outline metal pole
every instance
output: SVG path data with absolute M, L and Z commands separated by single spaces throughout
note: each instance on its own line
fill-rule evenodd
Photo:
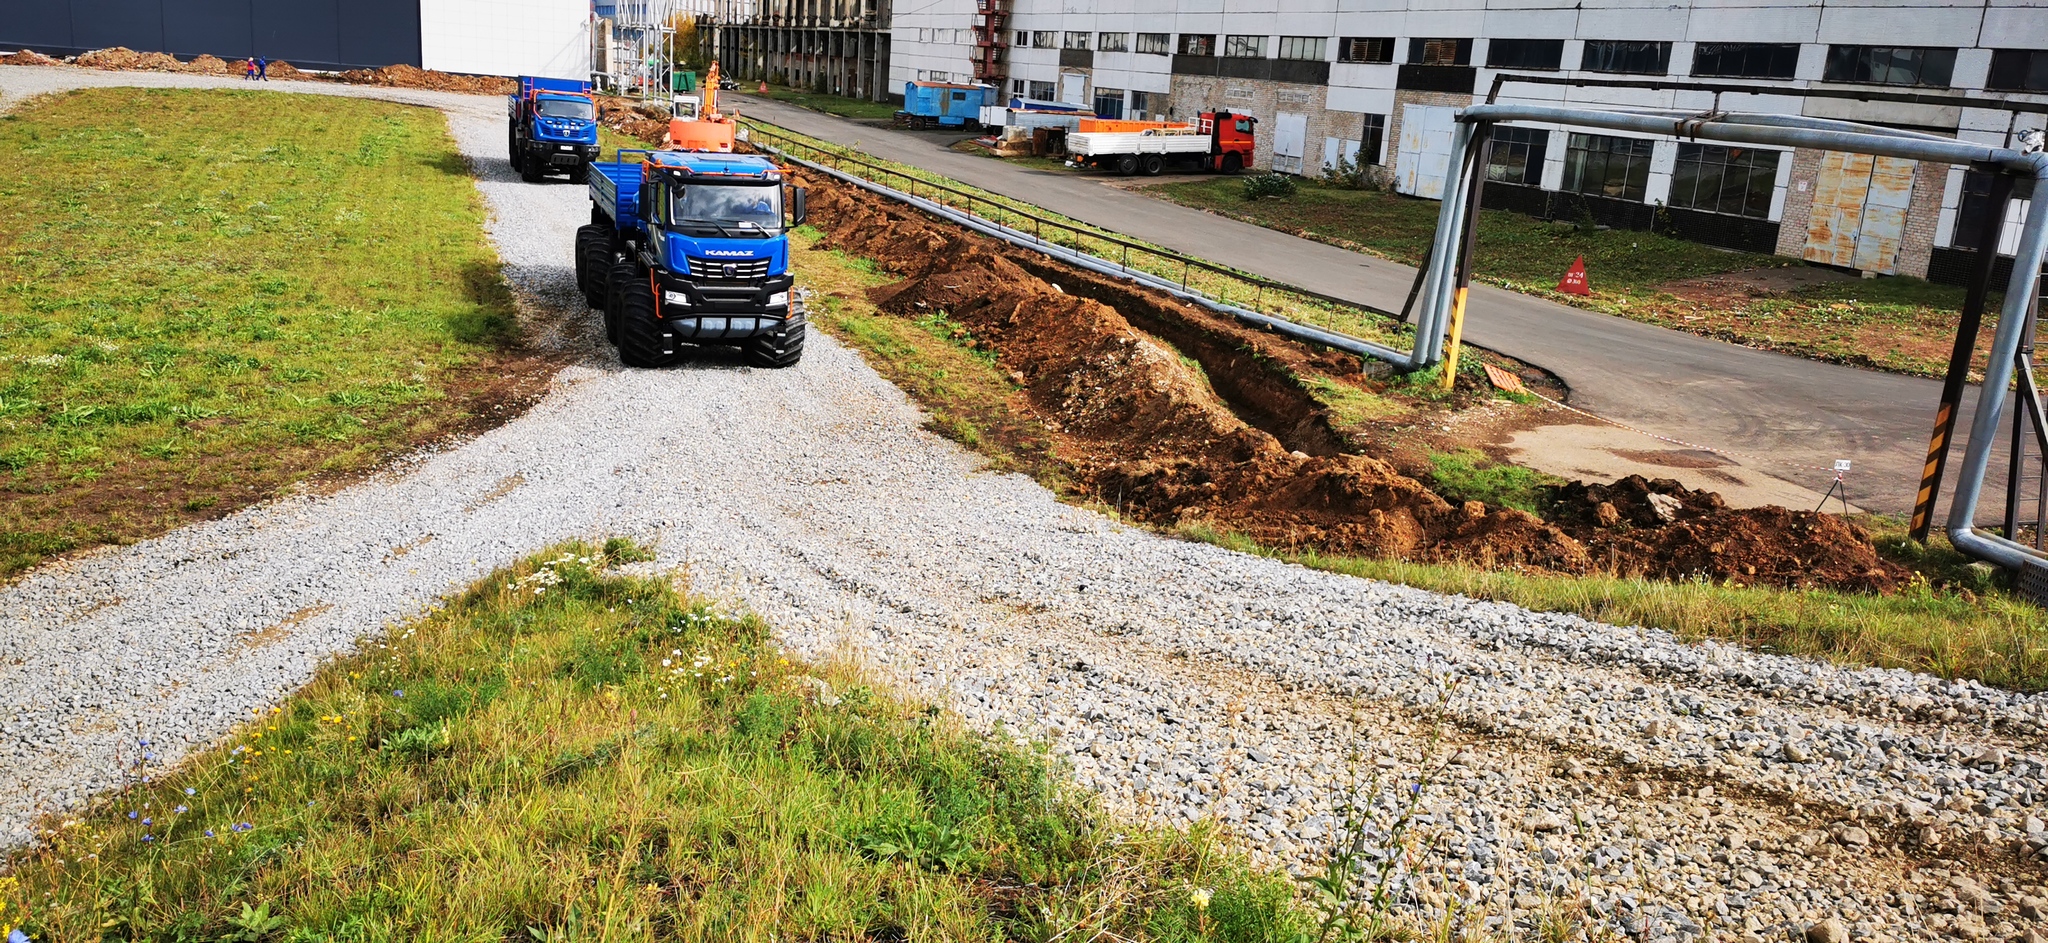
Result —
M 1910 521 L 1909 537 L 1924 544 L 1931 529 L 1934 509 L 1947 460 L 1962 393 L 1978 339 L 2006 208 L 2014 182 L 2011 174 L 2000 172 L 1994 176 L 1989 197 L 1989 212 L 1980 229 L 1977 253 L 1940 397 L 1920 486 Z
M 1449 344 L 1443 370 L 1442 388 L 1447 391 L 1454 389 L 1470 283 L 1474 265 L 1479 211 L 1483 196 L 1483 187 L 1490 160 L 1492 123 L 1480 122 L 1475 129 L 1474 138 L 1476 145 L 1472 167 L 1468 177 L 1469 187 L 1463 214 L 1465 231 L 1457 264 L 1457 285 L 1452 299 Z

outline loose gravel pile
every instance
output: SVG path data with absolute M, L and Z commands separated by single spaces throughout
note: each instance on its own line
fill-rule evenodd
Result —
M 978 472 L 975 458 L 921 430 L 919 412 L 852 353 L 820 336 L 795 370 L 755 371 L 722 353 L 674 370 L 622 371 L 595 339 L 573 285 L 568 246 L 588 211 L 581 187 L 520 184 L 502 161 L 502 117 L 491 99 L 306 84 L 302 90 L 392 98 L 444 107 L 496 216 L 491 233 L 545 343 L 586 354 L 526 416 L 333 495 L 286 498 L 215 522 L 47 567 L 0 591 L 0 843 L 30 841 L 34 817 L 75 808 L 119 781 L 146 739 L 168 764 L 303 682 L 323 659 L 349 651 L 451 591 L 553 540 L 625 534 L 658 543 L 662 564 L 770 619 L 795 654 L 862 659 L 881 674 L 945 700 L 974 722 L 1044 736 L 1080 779 L 1126 810 L 1174 822 L 1213 817 L 1278 864 L 1311 867 L 1345 822 L 1337 798 L 1357 794 L 1378 845 L 1401 839 L 1423 853 L 1398 881 L 1400 907 L 1426 917 L 1464 901 L 1469 920 L 1576 912 L 1640 938 L 1879 939 L 2023 937 L 2048 907 L 2037 851 L 2044 846 L 2043 700 L 1896 671 L 1855 671 L 1305 570 L 1135 530 L 1065 504 L 1025 478 Z M 0 69 L 0 100 L 78 84 L 207 84 L 191 77 Z

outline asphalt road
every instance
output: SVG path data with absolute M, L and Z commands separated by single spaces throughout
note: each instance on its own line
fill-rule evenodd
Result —
M 1466 339 L 1553 372 L 1571 389 L 1571 405 L 1664 436 L 1752 457 L 1744 463 L 1815 491 L 1827 491 L 1836 459 L 1852 460 L 1852 500 L 1868 510 L 1907 513 L 1917 488 L 1940 385 L 1937 381 L 1834 365 L 1732 345 L 1485 286 L 1475 286 L 1468 306 Z M 743 95 L 741 113 L 898 162 L 929 170 L 1153 243 L 1322 293 L 1397 310 L 1413 281 L 1413 268 L 1188 208 L 1116 186 L 1103 174 L 1041 170 L 945 149 L 957 136 L 899 130 L 841 118 Z M 2002 490 L 2004 459 L 1996 454 L 1992 479 Z M 1949 468 L 1960 462 L 1963 440 L 1959 438 Z M 2003 512 L 1980 513 L 1987 522 Z

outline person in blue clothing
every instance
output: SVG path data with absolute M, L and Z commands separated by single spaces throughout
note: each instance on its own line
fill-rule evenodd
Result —
M 267 67 L 268 63 L 267 58 L 259 57 L 256 59 L 257 69 L 257 78 L 262 81 L 267 81 Z

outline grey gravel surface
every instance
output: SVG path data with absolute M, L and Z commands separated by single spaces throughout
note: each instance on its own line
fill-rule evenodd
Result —
M 623 371 L 596 341 L 571 281 L 570 234 L 588 215 L 580 187 L 519 184 L 501 158 L 502 122 L 495 99 L 306 84 L 295 90 L 371 95 L 443 107 L 496 217 L 490 229 L 540 342 L 583 354 L 531 411 L 506 425 L 333 494 L 290 497 L 134 545 L 45 566 L 0 592 L 0 846 L 31 840 L 35 818 L 75 809 L 118 782 L 146 739 L 160 764 L 174 762 L 304 681 L 323 659 L 350 651 L 449 592 L 554 540 L 624 534 L 658 543 L 662 565 L 683 568 L 696 588 L 760 611 L 796 655 L 853 658 L 981 724 L 1044 737 L 1080 780 L 1125 811 L 1174 823 L 1214 818 L 1257 853 L 1291 868 L 1312 868 L 1345 823 L 1336 798 L 1355 795 L 1374 847 L 1414 850 L 1396 873 L 1400 906 L 1426 918 L 1456 909 L 1471 921 L 1574 911 L 1642 939 L 1763 938 L 1843 929 L 1850 939 L 2023 938 L 2043 911 L 2044 700 L 1897 671 L 1857 671 L 1296 568 L 1133 529 L 1067 504 L 1024 478 L 980 472 L 976 458 L 921 429 L 919 412 L 852 352 L 818 334 L 799 368 L 761 372 L 720 354 L 666 371 Z M 188 77 L 0 67 L 0 99 L 78 84 L 208 85 Z

